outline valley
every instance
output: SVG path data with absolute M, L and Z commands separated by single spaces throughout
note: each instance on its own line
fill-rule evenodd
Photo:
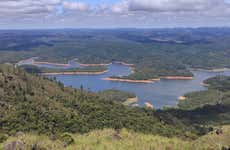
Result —
M 186 28 L 170 29 L 80 29 L 26 30 L 0 30 L 0 149 L 6 150 L 12 146 L 17 146 L 23 150 L 50 150 L 101 149 L 105 150 L 130 149 L 150 150 L 154 149 L 165 150 L 177 149 L 198 150 L 224 150 L 229 148 L 230 102 L 230 84 L 229 79 L 230 69 L 230 28 Z

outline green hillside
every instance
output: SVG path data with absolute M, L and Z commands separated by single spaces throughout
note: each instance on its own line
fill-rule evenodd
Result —
M 185 109 L 192 109 L 200 107 L 202 107 L 205 105 L 213 105 L 220 104 L 229 105 L 230 103 L 230 77 L 222 76 L 216 76 L 218 77 L 211 78 L 204 81 L 205 84 L 208 85 L 208 90 L 204 91 L 195 92 L 189 93 L 185 95 L 186 99 L 185 101 L 180 101 L 179 106 L 180 108 Z
M 8 65 L 0 65 L 0 117 L 0 132 L 9 135 L 13 135 L 18 132 L 35 132 L 50 135 L 67 132 L 74 133 L 83 133 L 91 131 L 89 130 L 108 128 L 125 128 L 139 132 L 157 134 L 165 136 L 184 136 L 184 131 L 187 127 L 182 125 L 177 127 L 160 121 L 154 110 L 142 108 L 133 108 L 125 106 L 121 103 L 115 101 L 107 100 L 96 94 L 84 91 L 83 89 L 80 90 L 64 87 L 64 85 L 43 77 L 28 74 L 22 70 Z
M 166 110 L 159 110 L 158 112 L 160 117 L 167 122 L 170 121 L 170 118 L 176 118 L 181 121 L 185 124 L 195 126 L 202 134 L 202 132 L 206 132 L 204 129 L 199 127 L 205 127 L 209 130 L 215 127 L 226 125 L 230 125 L 230 106 L 229 81 L 229 77 L 223 76 L 216 76 L 218 77 L 211 78 L 205 81 L 204 80 L 205 84 L 209 84 L 208 90 L 204 91 L 196 92 L 185 94 L 186 98 L 186 99 L 179 102 L 178 107 L 179 108 L 170 108 Z
M 208 132 L 213 131 L 222 126 L 230 124 L 230 112 L 228 83 L 229 77 L 219 77 L 208 79 L 205 83 L 209 84 L 209 90 L 215 90 L 223 94 L 221 102 L 217 101 L 215 97 L 208 94 L 200 94 L 200 101 L 198 106 L 195 99 L 190 99 L 187 103 L 191 103 L 191 108 L 186 105 L 181 103 L 178 108 L 170 108 L 163 110 L 153 110 L 145 108 L 134 108 L 123 105 L 120 96 L 129 97 L 134 94 L 111 90 L 98 93 L 93 93 L 80 89 L 76 89 L 65 87 L 62 83 L 40 76 L 29 74 L 20 68 L 16 68 L 10 65 L 0 65 L 0 142 L 2 146 L 9 142 L 19 138 L 23 140 L 28 147 L 34 146 L 40 146 L 46 149 L 109 149 L 119 147 L 123 149 L 160 149 L 164 150 L 173 149 L 191 149 L 195 146 L 199 149 L 219 149 L 223 146 L 228 146 L 225 141 L 229 135 L 229 127 L 224 127 L 223 132 L 220 136 L 216 136 L 214 132 L 206 135 Z M 211 140 L 220 142 L 210 143 Z M 113 94 L 107 99 L 109 93 Z M 212 97 L 211 102 L 207 101 Z

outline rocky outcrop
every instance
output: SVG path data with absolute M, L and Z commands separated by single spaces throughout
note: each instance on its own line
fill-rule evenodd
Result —
M 24 150 L 25 145 L 24 144 L 22 141 L 14 141 L 9 143 L 5 145 L 4 144 L 3 150 Z

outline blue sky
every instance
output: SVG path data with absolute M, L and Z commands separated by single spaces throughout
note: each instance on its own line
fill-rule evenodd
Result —
M 0 0 L 0 28 L 4 29 L 19 28 L 113 28 L 132 27 L 139 28 L 172 27 L 189 27 L 212 26 L 230 26 L 230 0 L 35 0 Z

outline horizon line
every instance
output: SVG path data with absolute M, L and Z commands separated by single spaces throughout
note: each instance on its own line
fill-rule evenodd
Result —
M 66 27 L 61 28 L 63 27 L 51 28 L 0 28 L 0 31 L 7 30 L 109 30 L 114 29 L 112 30 L 117 29 L 195 29 L 210 28 L 210 29 L 213 28 L 220 28 L 218 29 L 225 28 L 230 28 L 230 26 L 201 26 L 197 27 L 75 27 L 77 28 L 72 27 L 68 27 L 64 28 Z

